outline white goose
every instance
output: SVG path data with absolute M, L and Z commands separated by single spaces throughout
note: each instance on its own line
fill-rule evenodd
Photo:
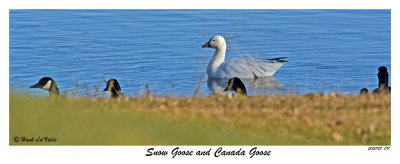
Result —
M 262 59 L 250 59 L 250 62 L 243 59 L 232 59 L 225 62 L 226 44 L 225 39 L 221 36 L 217 35 L 212 37 L 209 41 L 202 46 L 202 48 L 209 47 L 207 48 L 212 48 L 216 49 L 212 58 L 208 65 L 207 70 L 208 77 L 215 78 L 230 78 L 234 77 L 243 78 L 249 78 L 268 77 L 273 76 L 278 69 L 285 63 L 288 61 L 282 59 L 286 57 L 270 59 L 260 60 Z

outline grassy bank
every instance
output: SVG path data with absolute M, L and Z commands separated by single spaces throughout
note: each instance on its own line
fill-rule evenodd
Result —
M 391 95 L 385 95 L 364 97 L 332 95 L 328 96 L 260 96 L 230 98 L 226 97 L 162 98 L 141 97 L 137 98 L 123 98 L 115 100 L 106 99 L 62 98 L 56 100 L 47 98 L 34 98 L 10 94 L 10 145 L 391 145 Z M 58 139 L 54 142 L 34 142 L 23 141 L 22 137 L 38 139 L 44 137 L 53 137 Z

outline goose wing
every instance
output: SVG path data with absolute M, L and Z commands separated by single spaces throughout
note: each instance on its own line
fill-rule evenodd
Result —
M 282 59 L 281 57 L 281 59 L 271 60 L 252 59 L 248 60 L 242 59 L 234 59 L 228 60 L 221 64 L 218 69 L 215 75 L 219 78 L 229 78 L 234 77 L 245 78 L 266 77 L 271 76 L 286 62 L 284 61 L 278 61 Z

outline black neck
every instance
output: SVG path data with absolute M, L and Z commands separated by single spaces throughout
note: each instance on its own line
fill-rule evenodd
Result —
M 379 76 L 379 86 L 377 87 L 382 88 L 388 88 L 388 77 L 387 72 L 386 74 L 382 74 L 380 78 Z
M 54 80 L 48 91 L 50 95 L 51 96 L 55 96 L 59 95 L 59 91 L 56 82 L 55 84 Z
M 120 94 L 120 91 L 119 91 L 113 87 L 111 90 L 111 96 L 112 98 L 116 98 L 120 96 L 121 92 Z

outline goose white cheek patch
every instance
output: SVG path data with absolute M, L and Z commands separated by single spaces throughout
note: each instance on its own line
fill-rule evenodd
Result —
M 46 83 L 47 84 L 43 86 L 43 89 L 49 90 L 52 83 L 52 81 L 50 80 Z

